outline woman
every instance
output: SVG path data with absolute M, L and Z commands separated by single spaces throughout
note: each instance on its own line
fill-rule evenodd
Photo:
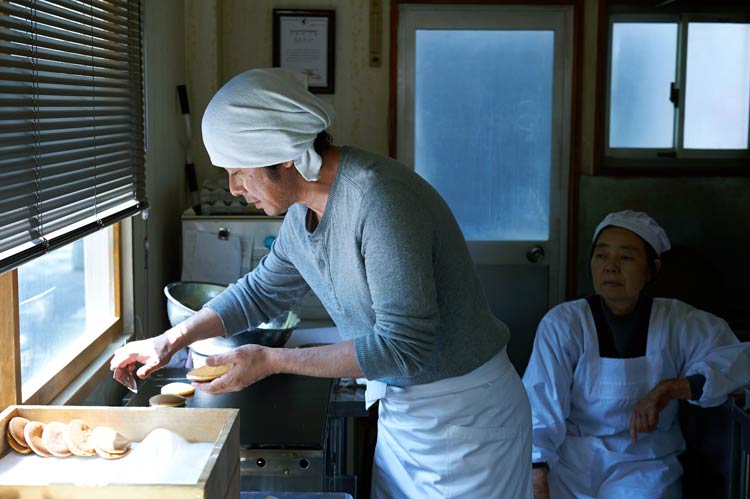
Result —
M 628 210 L 607 215 L 595 231 L 591 254 L 591 268 L 595 295 L 556 306 L 540 322 L 530 362 L 523 379 L 532 406 L 533 438 L 532 455 L 535 498 L 681 498 L 681 466 L 677 457 L 685 448 L 677 417 L 678 398 L 706 407 L 720 405 L 733 390 L 750 382 L 750 344 L 739 343 L 724 320 L 676 300 L 649 297 L 645 290 L 661 268 L 660 255 L 671 248 L 666 232 L 647 214 Z

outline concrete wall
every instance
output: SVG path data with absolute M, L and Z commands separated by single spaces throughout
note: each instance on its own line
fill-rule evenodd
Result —
M 380 68 L 369 67 L 369 1 L 365 0 L 186 0 L 186 21 L 187 85 L 191 102 L 192 122 L 195 138 L 193 150 L 199 182 L 222 172 L 210 164 L 200 136 L 200 119 L 211 97 L 231 76 L 252 68 L 272 66 L 272 12 L 274 8 L 295 9 L 324 9 L 336 11 L 335 94 L 320 94 L 321 98 L 333 104 L 337 112 L 332 129 L 335 143 L 356 146 L 378 153 L 387 154 L 387 130 L 389 73 L 388 66 L 389 0 L 383 0 L 383 59 Z

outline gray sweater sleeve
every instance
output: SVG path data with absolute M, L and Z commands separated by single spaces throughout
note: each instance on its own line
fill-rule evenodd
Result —
M 424 207 L 412 206 L 414 197 L 403 185 L 378 186 L 365 194 L 359 214 L 358 232 L 361 236 L 361 249 L 375 317 L 374 334 L 359 335 L 354 338 L 355 355 L 359 366 L 368 379 L 414 376 L 422 370 L 432 350 L 439 318 L 433 269 L 435 240 L 433 214 Z
M 309 291 L 309 287 L 286 255 L 284 245 L 286 223 L 283 223 L 278 237 L 274 242 L 269 253 L 263 257 L 257 267 L 230 286 L 222 293 L 204 305 L 218 314 L 223 324 L 226 336 L 231 336 L 267 321 L 292 308 Z

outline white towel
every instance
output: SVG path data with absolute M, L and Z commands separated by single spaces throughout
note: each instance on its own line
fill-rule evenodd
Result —
M 203 141 L 214 166 L 229 168 L 247 168 L 268 166 L 292 160 L 298 170 L 306 180 L 317 180 L 322 160 L 313 147 L 316 136 L 331 125 L 334 114 L 332 107 L 308 91 L 305 76 L 279 68 L 249 70 L 234 77 L 220 89 L 210 102 L 204 114 L 202 122 Z

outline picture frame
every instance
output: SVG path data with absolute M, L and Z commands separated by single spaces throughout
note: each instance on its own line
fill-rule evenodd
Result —
M 308 77 L 308 89 L 314 93 L 334 93 L 335 43 L 335 10 L 273 9 L 273 66 L 287 69 L 304 74 Z

